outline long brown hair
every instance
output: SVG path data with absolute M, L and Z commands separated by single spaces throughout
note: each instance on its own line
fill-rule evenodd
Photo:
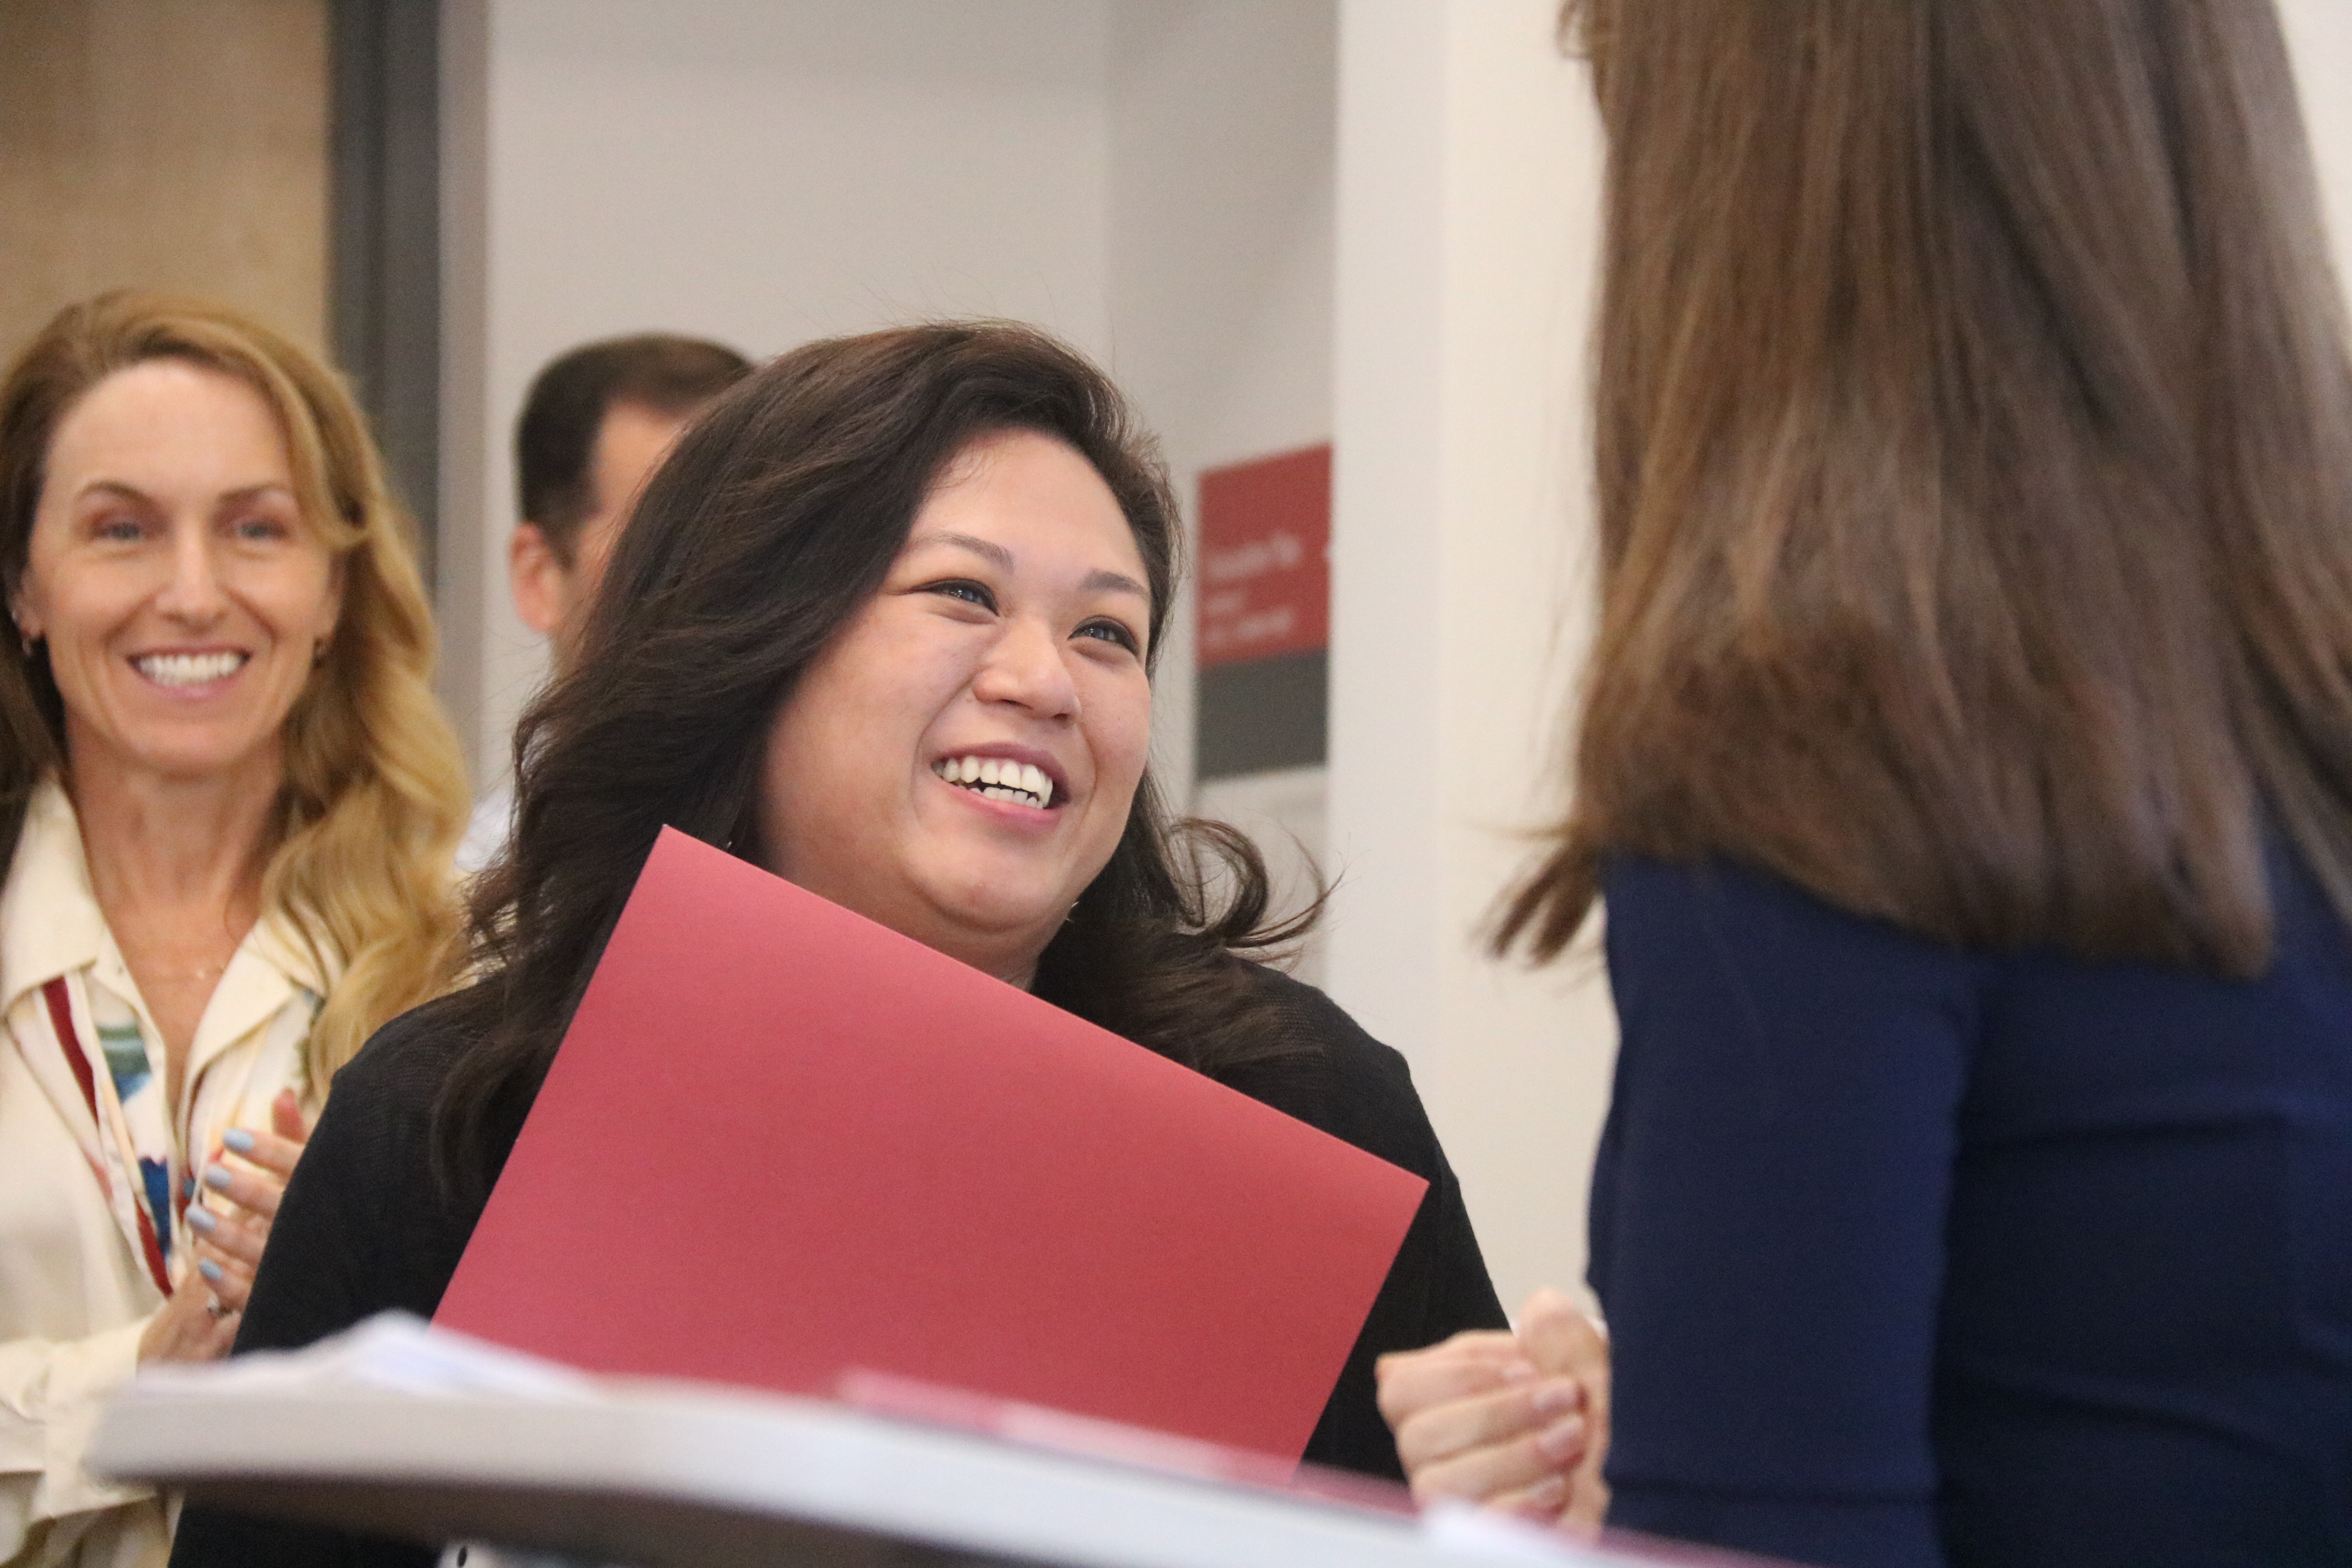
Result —
M 1004 429 L 1032 429 L 1068 443 L 1101 474 L 1133 532 L 1152 593 L 1148 649 L 1156 659 L 1180 569 L 1178 514 L 1155 449 L 1116 388 L 1092 363 L 1042 332 L 1009 322 L 930 324 L 810 343 L 783 355 L 730 390 L 683 437 L 639 498 L 592 607 L 576 661 L 527 711 L 516 733 L 517 826 L 509 851 L 485 872 L 473 899 L 473 950 L 480 983 L 451 1000 L 443 1025 L 471 1042 L 444 1086 L 436 1116 L 436 1168 L 456 1191 L 484 1187 L 537 1091 L 647 852 L 665 824 L 756 861 L 760 766 L 773 718 L 802 673 L 880 586 L 935 479 L 978 437 Z M 1259 951 L 1300 935 L 1313 916 L 1267 926 L 1267 878 L 1255 847 L 1230 827 L 1171 823 L 1148 774 L 1137 791 L 1120 842 L 1039 960 L 1036 994 L 1204 1073 L 1301 1048 L 1233 950 Z
M 1596 380 L 1601 611 L 1577 749 L 1574 803 L 1548 858 L 1506 909 L 1501 941 L 1552 956 L 1592 905 L 1604 854 L 1732 858 L 1781 875 L 1840 906 L 1970 947 L 2050 943 L 2088 958 L 2144 958 L 2256 974 L 2271 954 L 2264 832 L 2281 830 L 2352 919 L 2352 376 L 2286 50 L 2269 0 L 1571 0 L 1564 22 L 1591 54 L 1610 142 Z
M 466 816 L 467 793 L 459 749 L 431 690 L 434 631 L 405 519 L 394 501 L 362 416 L 337 376 L 300 347 L 223 305 L 151 293 L 118 290 L 65 309 L 23 351 L 0 386 L 0 593 L 14 597 L 25 572 L 51 439 L 58 425 L 88 390 L 115 372 L 155 359 L 178 359 L 232 376 L 253 388 L 278 417 L 304 515 L 339 561 L 344 588 L 335 635 L 286 721 L 286 778 L 269 833 L 262 901 L 291 921 L 333 980 L 304 1049 L 310 1095 L 324 1095 L 331 1076 L 383 1021 L 435 995 L 449 980 L 458 920 L 449 861 Z M 34 787 L 65 763 L 63 705 L 44 651 L 0 636 L 0 864 L 15 844 Z

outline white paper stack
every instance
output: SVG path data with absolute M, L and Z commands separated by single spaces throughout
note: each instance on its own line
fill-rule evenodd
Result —
M 1412 1568 L 1506 1563 L 1604 1565 L 1652 1561 L 1466 1511 L 1412 1515 L 1044 1449 L 814 1401 L 689 1384 L 600 1379 L 388 1315 L 299 1353 L 248 1355 L 213 1369 L 162 1368 L 142 1374 L 110 1406 L 95 1452 L 96 1468 L 123 1479 L 181 1487 L 207 1502 L 429 1542 L 499 1542 L 502 1555 L 468 1552 L 468 1568 L 567 1553 L 574 1561 L 705 1568 L 780 1563 L 1034 1563 L 1099 1568 Z

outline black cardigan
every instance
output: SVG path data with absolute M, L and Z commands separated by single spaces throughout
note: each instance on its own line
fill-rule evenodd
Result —
M 388 1024 L 338 1076 L 327 1108 L 288 1188 L 236 1342 L 236 1352 L 304 1346 L 389 1308 L 432 1315 L 480 1215 L 482 1204 L 446 1198 L 427 1163 L 432 1110 L 443 1079 L 467 1042 L 434 1004 Z M 1305 1452 L 1307 1461 L 1402 1479 L 1394 1446 L 1376 1406 L 1373 1362 L 1382 1352 L 1430 1344 L 1461 1330 L 1506 1324 L 1453 1175 L 1399 1053 L 1375 1041 L 1317 989 L 1259 969 L 1286 1043 L 1302 1048 L 1221 1074 L 1232 1088 L 1429 1180 L 1427 1193 Z M 193 1506 L 184 1511 L 172 1561 L 175 1568 L 268 1568 L 271 1565 L 429 1568 L 436 1552 L 409 1543 L 322 1531 Z

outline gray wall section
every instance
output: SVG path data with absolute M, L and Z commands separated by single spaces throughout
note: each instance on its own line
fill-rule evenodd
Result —
M 1327 760 L 1328 653 L 1318 651 L 1218 666 L 1201 671 L 1197 679 L 1197 776 L 1203 781 L 1323 763 Z
M 396 494 L 416 521 L 421 564 L 432 581 L 436 537 L 440 431 L 439 6 L 429 0 L 334 0 L 329 19 L 332 73 L 330 316 L 332 350 L 369 416 Z

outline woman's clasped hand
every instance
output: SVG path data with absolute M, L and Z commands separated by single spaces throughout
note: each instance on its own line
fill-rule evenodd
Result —
M 1606 1508 L 1607 1491 L 1600 1473 L 1609 1435 L 1610 1373 L 1607 1340 L 1595 1321 L 1558 1290 L 1544 1289 L 1528 1299 L 1513 1331 L 1466 1330 L 1425 1349 L 1389 1352 L 1378 1366 L 1380 1406 L 1393 1430 L 1401 1458 L 1417 1500 L 1456 1499 L 1481 1503 L 1583 1533 L 1597 1530 Z

